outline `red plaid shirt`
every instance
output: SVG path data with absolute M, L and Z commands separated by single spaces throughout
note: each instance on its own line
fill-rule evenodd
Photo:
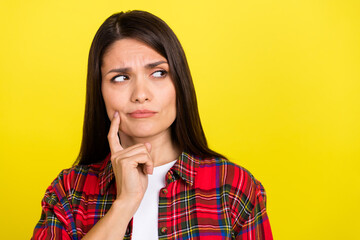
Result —
M 264 188 L 248 171 L 225 159 L 216 158 L 206 159 L 201 159 L 183 152 L 178 160 L 166 175 L 166 186 L 159 191 L 159 199 L 158 228 L 159 239 L 215 239 L 268 240 L 273 239 L 265 206 L 266 198 Z M 33 239 L 80 239 L 107 213 L 116 197 L 116 189 L 110 157 L 107 157 L 103 162 L 86 166 L 80 165 L 62 171 L 47 190 L 42 201 L 42 213 L 41 218 L 34 230 Z M 124 239 L 131 239 L 132 227 L 132 219 L 128 226 Z

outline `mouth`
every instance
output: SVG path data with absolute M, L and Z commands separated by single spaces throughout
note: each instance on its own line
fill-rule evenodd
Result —
M 128 113 L 129 116 L 133 118 L 148 118 L 153 116 L 158 113 L 154 111 L 148 110 L 144 109 L 146 110 L 138 110 Z

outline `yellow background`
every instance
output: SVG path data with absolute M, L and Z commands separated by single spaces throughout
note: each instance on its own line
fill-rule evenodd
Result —
M 0 2 L 0 104 L 1 216 L 0 221 L 1 239 L 29 239 L 41 212 L 40 203 L 46 188 L 62 169 L 70 167 L 77 156 L 81 140 L 84 106 L 87 57 L 91 41 L 97 29 L 110 14 L 123 10 L 136 9 L 147 10 L 164 19 L 177 34 L 186 52 L 195 83 L 202 121 L 210 146 L 251 171 L 264 185 L 268 195 L 268 211 L 274 236 L 276 240 L 301 239 L 359 239 L 360 164 L 360 2 L 356 0 L 320 0 L 192 1 L 147 0 L 115 1 L 38 0 L 34 1 L 4 0 Z

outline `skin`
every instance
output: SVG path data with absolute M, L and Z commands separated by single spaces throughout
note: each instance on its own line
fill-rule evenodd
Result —
M 127 226 L 140 204 L 147 187 L 147 174 L 152 174 L 154 166 L 162 165 L 174 160 L 179 156 L 180 152 L 171 140 L 171 134 L 170 127 L 176 117 L 176 96 L 174 84 L 168 72 L 169 67 L 166 59 L 151 48 L 143 43 L 133 39 L 123 39 L 115 42 L 110 46 L 104 55 L 101 68 L 102 76 L 102 92 L 108 116 L 111 122 L 108 138 L 111 154 L 111 159 L 116 181 L 117 197 L 109 211 L 86 235 L 83 239 L 123 239 Z M 134 117 L 133 111 L 145 109 L 150 110 L 151 114 L 145 117 Z
M 165 144 L 168 151 L 177 147 L 172 145 L 170 130 L 170 126 L 174 121 L 176 117 L 176 96 L 174 84 L 169 74 L 169 67 L 166 59 L 151 48 L 143 43 L 133 39 L 123 39 L 112 44 L 104 55 L 101 69 L 102 75 L 102 92 L 109 119 L 113 118 L 115 112 L 117 111 L 121 120 L 119 130 L 119 134 L 121 141 L 121 145 L 125 148 L 140 143 L 151 143 L 152 147 L 151 155 L 152 155 L 155 165 L 162 165 L 174 159 L 179 155 L 176 153 L 163 154 Z M 129 115 L 132 111 L 145 109 L 156 112 L 154 116 L 147 118 L 134 118 Z M 146 67 L 152 63 L 157 63 L 156 66 Z M 116 72 L 116 69 L 122 69 L 127 71 Z M 169 154 L 172 159 L 166 159 Z

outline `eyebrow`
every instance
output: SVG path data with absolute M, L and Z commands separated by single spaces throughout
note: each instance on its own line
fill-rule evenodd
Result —
M 150 69 L 154 68 L 159 65 L 165 63 L 167 63 L 167 61 L 157 61 L 155 62 L 146 64 L 145 67 L 145 68 Z M 132 69 L 128 67 L 124 67 L 126 68 L 118 68 L 112 69 L 106 73 L 106 75 L 112 72 L 128 72 Z

